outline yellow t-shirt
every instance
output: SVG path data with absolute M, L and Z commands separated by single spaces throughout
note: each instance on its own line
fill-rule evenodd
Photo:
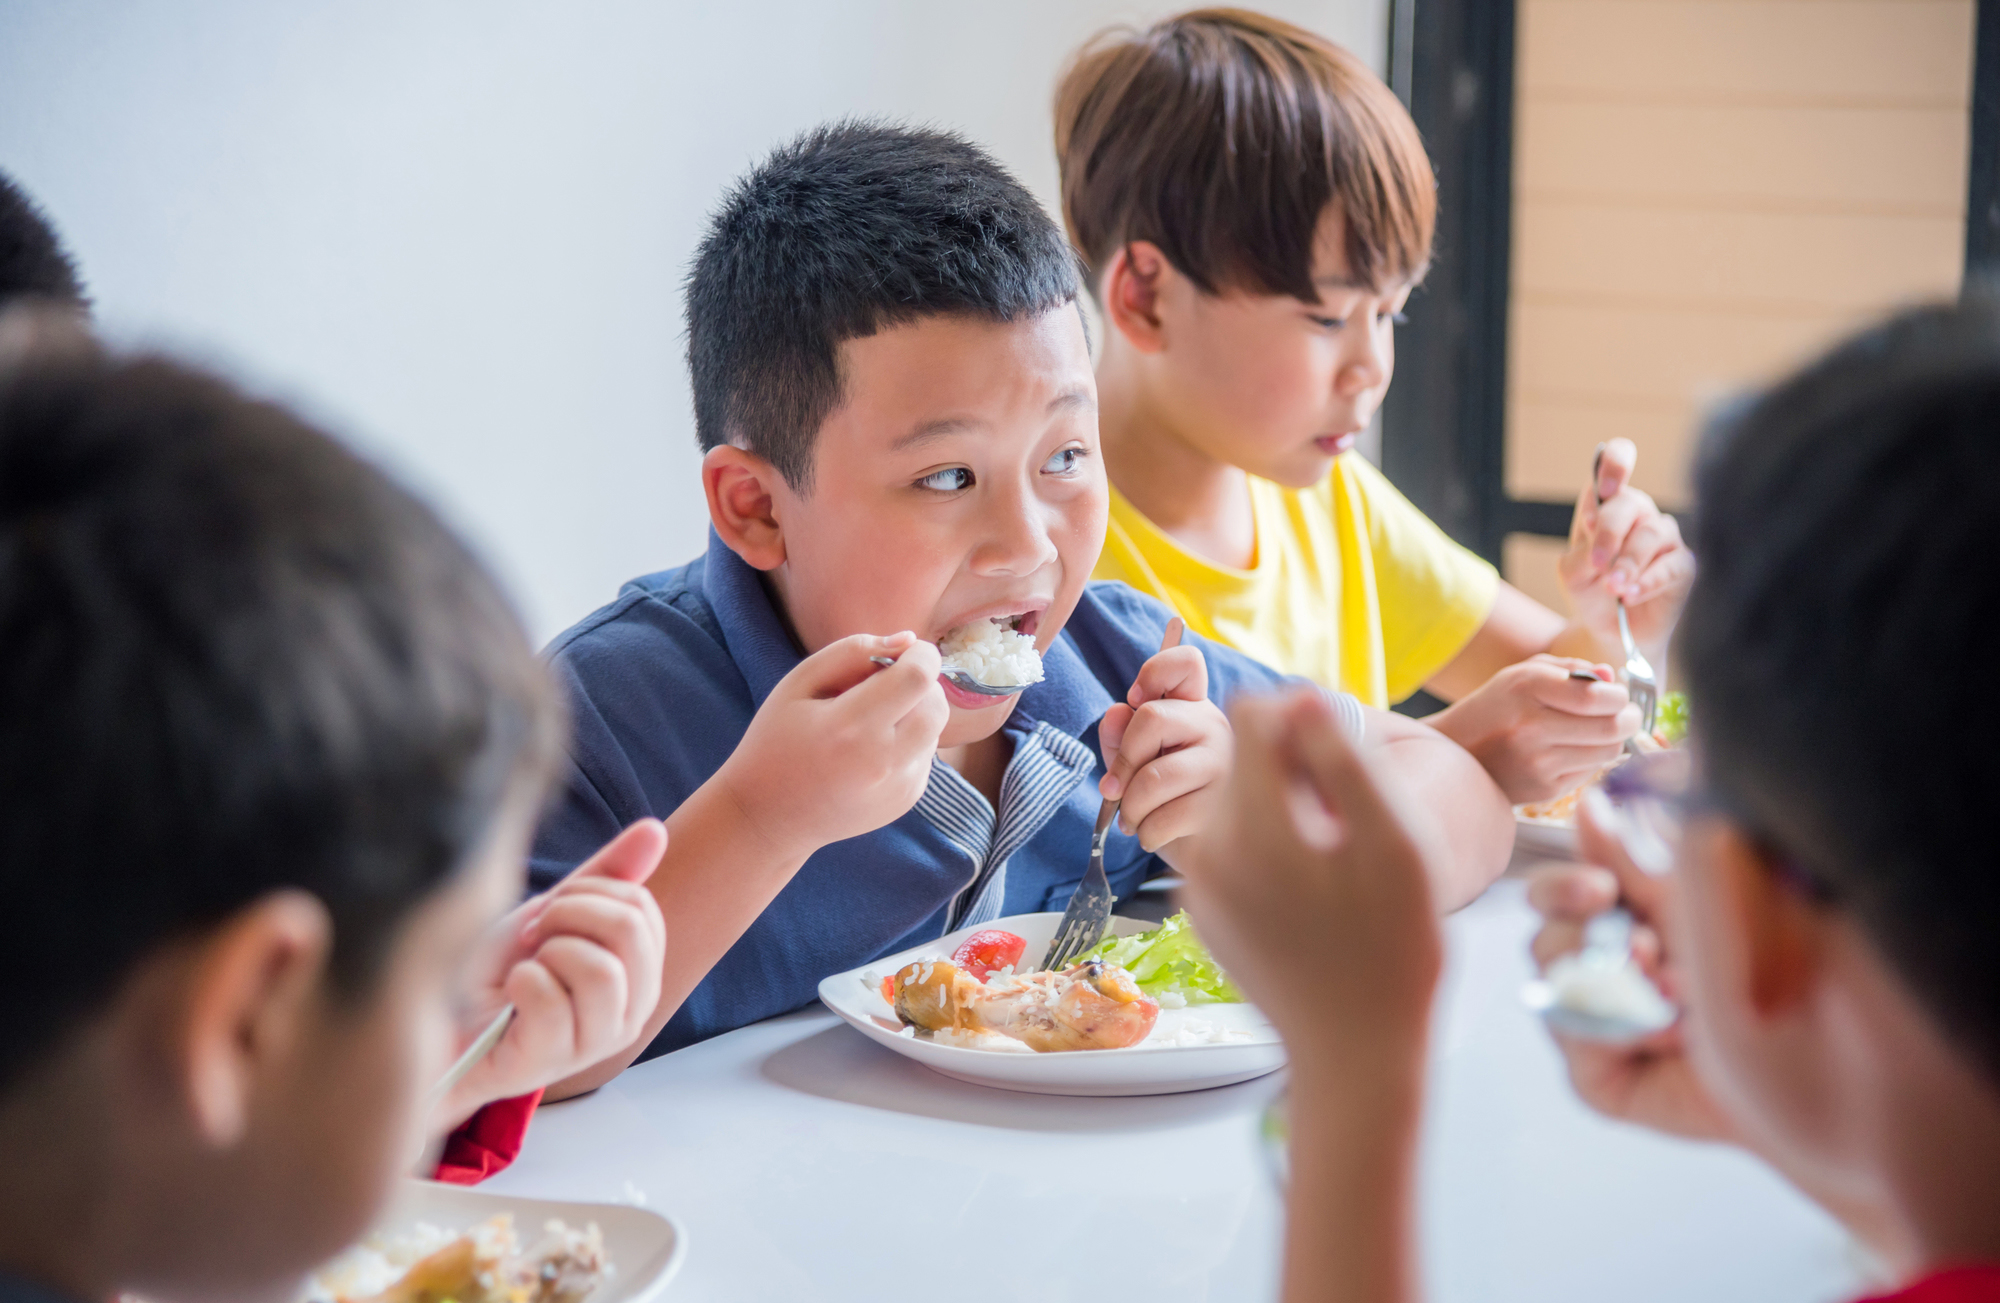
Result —
M 1220 641 L 1284 672 L 1304 676 L 1383 708 L 1410 695 L 1454 658 L 1483 624 L 1495 600 L 1499 577 L 1491 565 L 1450 539 L 1358 453 L 1337 457 L 1327 478 L 1309 489 L 1291 490 L 1253 476 L 1249 478 L 1256 533 L 1255 567 L 1247 571 L 1221 566 L 1195 554 L 1158 529 L 1113 487 L 1108 535 L 1094 578 L 1122 581 L 1169 604 L 1201 635 Z

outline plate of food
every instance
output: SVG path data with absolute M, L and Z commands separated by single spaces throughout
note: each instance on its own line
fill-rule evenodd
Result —
M 365 1238 L 313 1273 L 299 1303 L 597 1303 L 642 1303 L 657 1296 L 677 1273 L 685 1255 L 686 1237 L 677 1223 L 657 1213 L 628 1205 L 545 1200 L 495 1194 L 427 1181 L 411 1180 Z
M 867 1038 L 946 1076 L 971 1083 L 1033 1093 L 1087 1096 L 1122 1096 L 1175 1093 L 1232 1084 L 1268 1074 L 1286 1063 L 1283 1042 L 1259 1010 L 1244 1001 L 1197 939 L 1184 913 L 1160 923 L 1113 917 L 1103 942 L 1063 972 L 1029 971 L 1048 946 L 1062 915 L 1048 912 L 1013 916 L 955 933 L 822 980 L 818 992 L 825 1005 Z

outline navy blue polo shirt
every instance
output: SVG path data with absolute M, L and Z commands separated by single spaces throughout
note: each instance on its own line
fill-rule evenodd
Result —
M 1171 611 L 1120 583 L 1091 583 L 1044 659 L 1045 680 L 1022 693 L 1004 729 L 1013 744 L 998 812 L 952 768 L 934 760 L 929 787 L 916 807 L 882 829 L 825 846 L 812 856 L 688 998 L 642 1057 L 651 1057 L 810 1003 L 822 978 L 991 917 L 1063 908 L 1084 871 L 1099 798 L 1098 722 L 1158 647 Z M 575 729 L 563 791 L 538 831 L 530 870 L 536 888 L 549 887 L 638 817 L 665 817 L 723 765 L 775 684 L 802 660 L 759 575 L 711 532 L 707 554 L 689 564 L 628 582 L 615 600 L 556 639 L 548 654 L 571 699 Z M 1222 704 L 1238 691 L 1273 687 L 1284 677 L 1239 652 L 1188 634 L 1207 659 L 1210 697 Z M 1162 865 L 1114 828 L 1105 861 L 1114 892 L 1125 897 Z M 1358 733 L 1360 705 L 1344 696 L 1339 709 Z

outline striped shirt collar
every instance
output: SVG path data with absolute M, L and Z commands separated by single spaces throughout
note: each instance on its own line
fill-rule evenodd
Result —
M 981 924 L 999 916 L 1004 902 L 1007 860 L 1048 822 L 1076 788 L 1099 767 L 1092 747 L 1045 721 L 1028 720 L 1018 712 L 1004 730 L 1014 737 L 1014 750 L 1002 778 L 999 811 L 954 768 L 934 757 L 928 786 L 914 809 L 969 859 L 971 874 L 952 902 L 946 932 Z

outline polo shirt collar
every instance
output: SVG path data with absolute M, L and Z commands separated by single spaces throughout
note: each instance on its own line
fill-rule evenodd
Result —
M 755 707 L 760 708 L 778 682 L 804 659 L 780 616 L 759 573 L 723 542 L 711 524 L 702 580 L 704 596 L 719 626 L 731 658 L 747 684 Z

